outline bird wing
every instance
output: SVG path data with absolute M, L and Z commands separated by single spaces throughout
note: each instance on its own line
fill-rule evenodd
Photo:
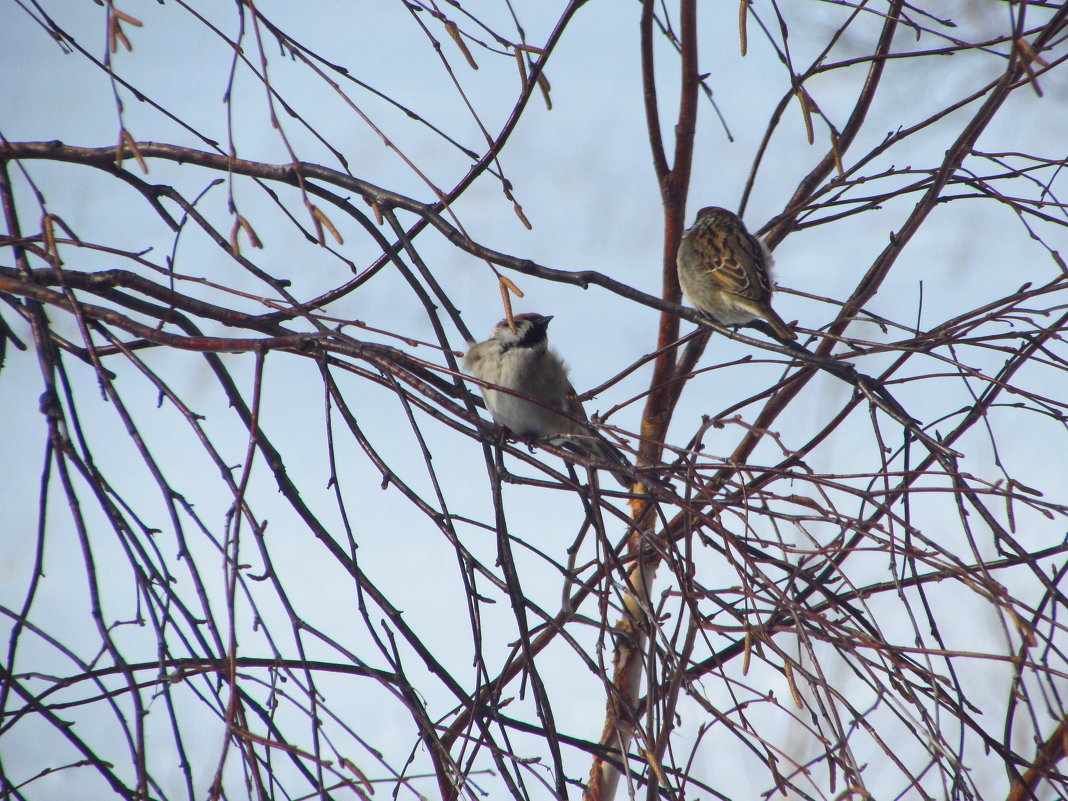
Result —
M 579 421 L 587 421 L 588 418 L 582 405 L 578 398 L 577 392 L 568 380 L 566 390 L 561 397 L 557 405 L 557 409 L 564 414 Z M 580 429 L 581 423 L 570 423 Z
M 705 256 L 710 269 L 715 271 L 717 280 L 724 289 L 731 294 L 750 299 L 759 303 L 765 302 L 770 298 L 771 288 L 764 262 L 764 254 L 759 242 L 754 236 L 745 232 L 724 232 L 718 231 Z M 727 243 L 726 236 L 737 236 L 737 242 Z

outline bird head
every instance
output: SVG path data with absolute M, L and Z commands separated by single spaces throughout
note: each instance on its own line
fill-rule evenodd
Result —
M 720 207 L 705 207 L 698 211 L 696 218 L 698 220 L 708 219 L 714 221 L 733 221 L 738 219 L 735 213 Z
M 554 317 L 533 313 L 524 313 L 513 316 L 514 332 L 511 328 L 507 319 L 500 321 L 494 329 L 493 337 L 508 347 L 545 347 L 547 340 L 547 326 Z

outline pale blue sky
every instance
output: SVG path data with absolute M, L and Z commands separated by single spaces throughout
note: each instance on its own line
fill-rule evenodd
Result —
M 553 56 L 551 112 L 537 95 L 500 159 L 533 226 L 520 225 L 498 184 L 487 174 L 454 206 L 467 232 L 480 244 L 560 269 L 594 269 L 656 295 L 660 287 L 661 206 L 651 166 L 639 85 L 636 3 L 589 2 L 578 14 Z M 453 548 L 395 489 L 379 490 L 376 472 L 335 419 L 343 491 L 355 512 L 360 564 L 458 678 L 472 686 L 471 637 Z M 1009 293 L 1025 281 L 1047 281 L 1057 268 L 1009 210 L 986 201 L 944 205 L 909 245 L 870 310 L 910 326 L 923 282 L 922 328 Z M 476 151 L 482 146 L 477 129 L 403 4 L 326 2 L 256 3 L 297 39 L 391 94 Z M 784 71 L 754 24 L 750 28 L 749 56 L 739 57 L 735 4 L 705 4 L 701 9 L 702 66 L 736 141 L 730 143 L 708 104 L 702 103 L 689 213 L 707 204 L 736 208 L 761 135 L 785 87 Z M 15 3 L 0 10 L 0 47 L 18 74 L 0 84 L 0 134 L 9 140 L 59 139 L 70 145 L 104 146 L 116 143 L 118 123 L 110 82 L 79 55 L 62 53 Z M 230 54 L 222 41 L 193 24 L 178 4 L 134 4 L 119 7 L 145 23 L 127 30 L 134 51 L 115 54 L 116 71 L 226 148 L 228 107 L 223 103 Z M 588 290 L 512 276 L 526 294 L 515 309 L 556 315 L 550 331 L 580 393 L 654 349 L 658 314 L 595 288 Z M 44 429 L 36 404 L 41 393 L 34 355 L 10 351 L 0 379 L 0 448 L 11 466 L 0 485 L 0 505 L 12 535 L 0 540 L 0 603 L 17 608 L 32 563 Z M 287 590 L 304 616 L 375 664 L 350 581 L 318 546 L 278 495 L 260 460 L 249 488 L 257 516 L 269 521 L 269 549 Z M 324 445 L 323 394 L 314 362 L 273 354 L 268 360 L 263 425 L 285 458 L 290 476 L 325 525 L 341 537 Z M 789 236 L 775 252 L 780 286 L 843 300 L 901 225 L 917 196 L 887 202 L 882 209 Z M 133 192 L 93 169 L 29 161 L 25 166 L 55 212 L 84 237 L 139 251 L 161 264 L 174 238 Z M 433 196 L 346 104 L 268 41 L 271 83 L 343 153 L 356 176 L 429 202 Z M 908 126 L 997 75 L 1003 63 L 995 55 L 891 63 L 869 120 L 850 155 L 865 153 L 891 131 Z M 217 485 L 217 473 L 169 405 L 157 409 L 155 390 L 127 367 L 117 383 L 149 446 L 220 538 L 231 499 Z M 88 368 L 70 361 L 83 420 L 101 468 L 150 523 L 162 529 L 155 540 L 166 557 L 176 557 L 158 492 Z M 303 298 L 346 280 L 348 268 L 338 257 L 309 244 L 250 182 L 236 181 L 235 198 L 266 247 L 245 253 Z M 89 660 L 99 640 L 82 615 L 84 570 L 73 533 L 56 495 L 48 541 L 46 580 L 33 612 L 38 622 Z M 1061 159 L 1068 124 L 1065 83 L 1057 71 L 1044 83 L 1045 98 L 1019 91 L 979 143 L 978 150 L 1031 151 Z M 799 178 L 822 156 L 828 146 L 825 126 L 809 146 L 795 101 L 773 139 L 745 217 L 754 230 L 783 209 Z M 503 314 L 489 267 L 428 232 L 415 242 L 460 309 L 469 328 L 484 337 Z M 242 463 L 248 440 L 197 354 L 152 353 L 145 356 L 206 419 L 203 425 L 231 465 Z M 343 390 L 375 444 L 405 479 L 430 495 L 416 442 L 392 393 L 343 377 Z M 422 420 L 451 512 L 491 521 L 481 449 L 475 441 Z M 510 532 L 562 561 L 583 516 L 577 499 L 564 493 L 508 487 Z M 691 380 L 675 415 L 671 443 L 682 446 L 708 415 L 775 382 L 782 368 L 775 364 L 718 369 Z M 335 708 L 396 766 L 414 745 L 410 720 L 365 681 L 367 696 L 352 695 L 349 680 L 323 681 Z M 548 649 L 537 661 L 544 676 L 566 677 L 553 701 L 560 729 L 595 740 L 603 722 L 603 689 L 563 646 Z M 329 311 L 421 339 L 433 337 L 423 309 L 390 268 Z M 351 86 L 352 98 L 440 188 L 457 182 L 470 161 L 402 115 Z M 480 70 L 470 70 L 449 40 L 442 42 L 454 70 L 486 126 L 495 133 L 509 112 L 519 81 L 514 62 L 473 48 Z M 1047 489 L 1063 476 L 1063 428 L 1044 420 L 999 436 L 1001 457 L 1014 477 Z M 285 149 L 268 121 L 262 86 L 241 75 L 231 104 L 237 153 L 242 157 L 284 163 Z M 787 447 L 801 445 L 850 398 L 850 388 L 830 378 L 816 379 L 778 424 Z M 697 762 L 719 788 L 749 798 L 770 788 L 748 753 L 726 735 Z M 871 470 L 875 449 L 865 408 L 809 460 L 815 471 Z M 191 229 L 178 242 L 176 270 L 268 294 Z M 909 140 L 864 170 L 870 174 L 907 164 L 918 169 L 937 165 L 974 104 L 950 120 L 951 124 Z M 969 402 L 959 379 L 896 386 L 893 390 L 917 418 L 931 420 Z M 824 112 L 841 128 L 862 81 L 863 66 L 817 78 L 808 86 Z M 58 0 L 45 6 L 97 58 L 106 44 L 103 8 Z M 136 599 L 123 556 L 104 529 L 93 547 L 101 564 L 116 560 L 106 593 L 115 619 L 132 615 Z M 127 129 L 138 139 L 204 146 L 123 91 Z M 841 7 L 805 3 L 805 18 L 791 21 L 795 64 L 807 65 L 823 25 L 844 13 Z M 506 597 L 483 607 L 485 644 L 492 672 L 517 634 Z M 50 730 L 22 723 L 29 734 L 5 744 L 7 770 L 24 760 L 28 777 L 56 745 Z M 550 612 L 559 607 L 560 575 L 538 557 L 519 561 L 524 589 Z M 206 714 L 202 736 L 191 738 L 199 790 L 204 791 L 222 744 L 222 725 Z M 833 318 L 835 308 L 785 292 L 775 298 L 784 318 L 816 330 Z M 328 209 L 346 244 L 336 250 L 361 269 L 378 255 L 373 242 L 354 224 Z M 529 43 L 542 44 L 562 3 L 517 3 Z M 150 182 L 176 181 L 191 196 L 215 176 L 152 161 Z M 603 411 L 648 388 L 647 366 L 586 405 Z M 73 670 L 51 651 L 26 640 L 19 669 L 64 674 Z M 660 45 L 661 100 L 665 135 L 672 126 L 676 62 Z M 280 117 L 301 159 L 338 166 L 289 116 Z M 999 478 L 978 428 L 968 442 L 967 470 L 992 482 Z M 222 560 L 202 538 L 195 542 L 210 592 L 221 600 Z M 736 424 L 709 432 L 705 451 L 715 459 L 730 454 L 744 432 Z M 63 248 L 68 269 L 123 267 L 121 260 L 75 248 Z M 491 532 L 461 526 L 463 543 L 492 567 L 497 545 Z M 838 59 L 863 54 L 880 20 L 873 15 L 836 51 Z M 999 630 L 991 618 L 977 618 L 966 627 L 972 646 L 998 649 Z M 732 586 L 734 571 L 715 555 L 701 554 L 705 586 Z M 237 29 L 233 4 L 192 3 L 230 35 Z M 153 659 L 154 634 L 131 627 L 119 633 L 131 653 Z M 740 344 L 714 339 L 701 365 L 730 361 L 751 352 Z M 937 529 L 948 513 L 944 500 L 914 504 L 917 525 Z M 37 782 L 36 798 L 64 798 L 75 786 L 69 772 Z M 997 15 L 972 20 L 965 3 L 943 3 L 969 30 L 1004 28 Z M 445 715 L 456 701 L 431 681 L 417 682 L 434 714 Z M 779 673 L 757 665 L 745 682 L 789 697 Z M 180 792 L 163 733 L 155 775 L 169 792 Z M 203 207 L 226 232 L 225 187 L 209 192 Z M 40 215 L 19 176 L 20 211 L 26 231 L 35 230 Z M 240 620 L 242 653 L 268 654 L 262 635 Z M 1029 526 L 1018 532 L 1024 542 L 1051 541 L 1063 523 Z M 508 31 L 506 7 L 489 2 L 467 5 Z M 883 555 L 856 560 L 857 581 L 887 571 Z M 248 398 L 252 356 L 226 358 Z M 612 423 L 634 432 L 640 425 L 639 401 L 614 416 Z M 1028 376 L 1035 392 L 1064 393 L 1058 376 Z M 1003 682 L 1007 667 L 978 665 L 967 678 Z M 854 323 L 848 333 L 873 340 L 894 340 L 871 323 Z M 724 780 L 722 764 L 704 763 L 707 753 L 730 753 L 737 775 Z M 996 353 L 965 357 L 986 371 L 996 371 L 1004 356 Z M 907 641 L 912 629 L 890 609 L 884 624 Z M 269 587 L 254 583 L 266 614 L 280 614 Z M 772 441 L 758 448 L 753 460 L 766 464 L 782 457 Z M 568 775 L 585 776 L 587 757 L 567 752 Z M 351 759 L 378 777 L 375 762 L 351 742 Z M 282 197 L 304 225 L 308 219 L 295 192 Z M 874 357 L 857 365 L 875 375 L 890 357 Z M 919 45 L 903 30 L 899 48 L 939 45 L 925 36 Z M 1049 244 L 1068 253 L 1068 238 L 1054 230 Z M 779 712 L 766 711 L 767 726 L 788 727 Z M 512 715 L 530 715 L 530 699 L 516 702 Z M 704 719 L 695 709 L 682 729 L 688 733 Z M 93 724 L 92 712 L 73 711 L 66 717 Z M 803 760 L 806 744 L 781 738 Z M 416 355 L 440 363 L 440 356 L 424 347 Z M 408 651 L 405 664 L 417 675 L 422 669 Z M 900 777 L 887 774 L 885 788 L 899 789 Z M 703 688 L 730 704 L 722 688 Z M 250 33 L 245 50 L 258 63 Z M 886 189 L 891 183 L 873 181 L 869 189 Z

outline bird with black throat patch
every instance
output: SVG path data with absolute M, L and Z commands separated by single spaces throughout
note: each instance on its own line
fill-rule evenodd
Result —
M 621 485 L 630 488 L 632 481 L 625 472 L 611 468 L 629 466 L 622 454 L 591 426 L 569 378 L 565 362 L 548 343 L 547 328 L 553 317 L 532 313 L 523 313 L 501 321 L 495 326 L 489 339 L 471 346 L 463 358 L 464 369 L 484 384 L 481 388 L 486 407 L 496 422 L 521 439 L 543 438 L 587 458 L 604 463 Z

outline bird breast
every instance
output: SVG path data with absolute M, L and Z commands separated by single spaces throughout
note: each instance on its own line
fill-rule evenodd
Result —
M 557 355 L 549 349 L 519 348 L 502 348 L 496 343 L 483 343 L 494 346 L 491 351 L 471 355 L 465 362 L 474 376 L 483 381 L 510 389 L 536 399 L 539 403 L 486 387 L 481 388 L 486 406 L 497 423 L 506 427 L 518 436 L 544 436 L 569 432 L 574 425 L 566 418 L 554 413 L 554 409 L 564 410 L 571 390 L 564 365 Z

